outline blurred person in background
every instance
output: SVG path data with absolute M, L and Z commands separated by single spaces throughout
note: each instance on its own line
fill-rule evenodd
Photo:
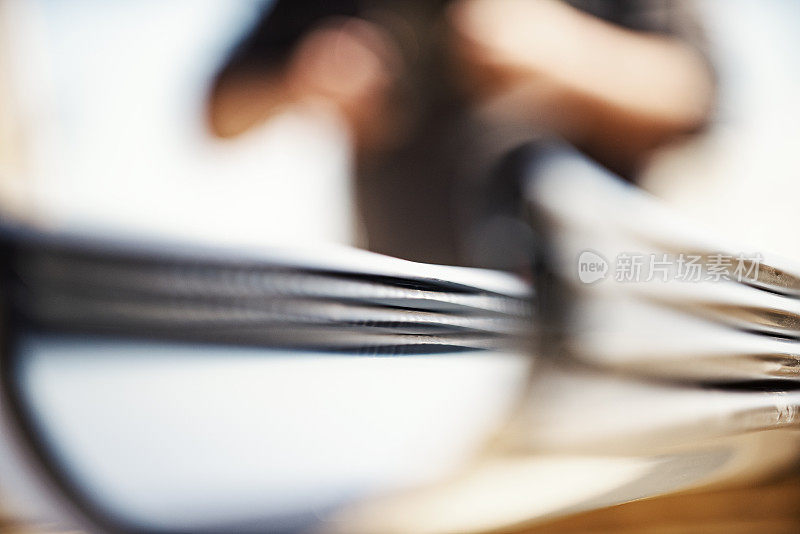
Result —
M 705 53 L 704 36 L 687 1 L 666 0 L 608 2 L 588 0 L 468 0 L 444 2 L 324 1 L 278 1 L 239 47 L 219 75 L 210 100 L 210 124 L 217 136 L 236 137 L 289 104 L 312 101 L 335 109 L 347 122 L 356 151 L 358 203 L 369 247 L 379 252 L 419 261 L 511 268 L 522 263 L 521 240 L 512 222 L 490 223 L 492 190 L 502 178 L 502 158 L 519 146 L 540 138 L 557 137 L 575 145 L 617 173 L 633 180 L 654 149 L 703 127 L 714 105 L 714 76 Z
M 262 18 L 220 69 L 209 98 L 209 126 L 219 138 L 239 138 L 294 103 L 331 109 L 347 123 L 356 155 L 359 206 L 371 250 L 420 261 L 507 267 L 515 265 L 513 243 L 506 238 L 505 226 L 485 233 L 480 226 L 488 208 L 483 203 L 494 184 L 498 162 L 516 148 L 538 138 L 557 136 L 574 144 L 610 168 L 632 180 L 655 148 L 699 129 L 706 123 L 713 105 L 713 78 L 697 23 L 685 2 L 644 0 L 627 2 L 530 0 L 410 1 L 317 1 L 284 0 L 266 4 Z M 225 174 L 226 179 L 236 178 L 236 168 Z M 308 159 L 317 157 L 311 146 Z

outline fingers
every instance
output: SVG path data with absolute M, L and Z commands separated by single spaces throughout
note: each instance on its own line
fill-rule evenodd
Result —
M 392 42 L 380 28 L 364 20 L 348 17 L 330 18 L 303 37 L 284 65 L 269 71 L 261 69 L 232 73 L 218 83 L 211 102 L 211 128 L 218 136 L 227 137 L 238 135 L 262 122 L 286 107 L 296 105 L 310 105 L 323 106 L 342 116 L 358 145 L 381 143 L 389 132 L 385 118 L 388 96 L 400 69 L 399 54 Z
M 554 0 L 463 0 L 453 4 L 447 16 L 451 26 L 453 56 L 460 66 L 465 92 L 479 102 L 488 102 L 495 112 L 529 121 L 586 147 L 602 159 L 625 165 L 625 160 L 636 160 L 656 145 L 702 125 L 709 113 L 713 94 L 711 75 L 700 55 L 676 40 L 621 28 Z
M 284 78 L 292 99 L 299 102 L 318 102 L 335 107 L 347 121 L 359 146 L 381 144 L 388 133 L 387 116 L 389 95 L 401 70 L 400 55 L 394 44 L 378 26 L 360 19 L 344 18 L 330 21 L 307 36 L 293 56 Z

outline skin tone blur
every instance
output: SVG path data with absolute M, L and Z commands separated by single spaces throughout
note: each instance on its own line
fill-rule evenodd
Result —
M 456 84 L 474 107 L 499 119 L 526 120 L 579 146 L 608 167 L 625 173 L 639 167 L 654 149 L 705 124 L 713 101 L 713 81 L 708 68 L 698 53 L 671 37 L 636 32 L 607 23 L 556 0 L 462 0 L 449 6 L 443 33 Z M 316 103 L 334 108 L 346 121 L 353 137 L 357 155 L 376 154 L 395 143 L 403 110 L 392 100 L 392 89 L 403 74 L 401 53 L 389 34 L 373 22 L 352 18 L 337 18 L 326 21 L 305 35 L 283 68 L 271 73 L 249 73 L 221 80 L 211 104 L 211 125 L 216 135 L 233 137 L 261 122 L 280 109 L 298 103 Z M 613 63 L 598 60 L 611 57 Z

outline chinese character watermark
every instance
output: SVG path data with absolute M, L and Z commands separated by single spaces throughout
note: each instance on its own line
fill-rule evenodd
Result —
M 604 280 L 613 274 L 613 280 L 619 283 L 657 282 L 711 282 L 734 281 L 740 282 L 757 279 L 763 256 L 759 253 L 744 254 L 746 253 L 730 254 L 716 252 L 705 254 L 681 254 L 620 252 L 612 262 L 608 262 L 600 253 L 590 250 L 585 250 L 578 257 L 578 276 L 581 282 L 589 284 Z

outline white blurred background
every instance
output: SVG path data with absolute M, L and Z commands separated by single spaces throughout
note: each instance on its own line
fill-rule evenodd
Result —
M 707 30 L 719 83 L 719 97 L 716 117 L 709 131 L 679 147 L 665 150 L 648 171 L 643 185 L 697 220 L 716 230 L 721 235 L 741 242 L 743 250 L 768 250 L 800 259 L 800 210 L 797 205 L 800 193 L 800 38 L 796 29 L 800 21 L 800 3 L 782 0 L 735 0 L 723 2 L 716 0 L 702 0 L 697 3 Z

